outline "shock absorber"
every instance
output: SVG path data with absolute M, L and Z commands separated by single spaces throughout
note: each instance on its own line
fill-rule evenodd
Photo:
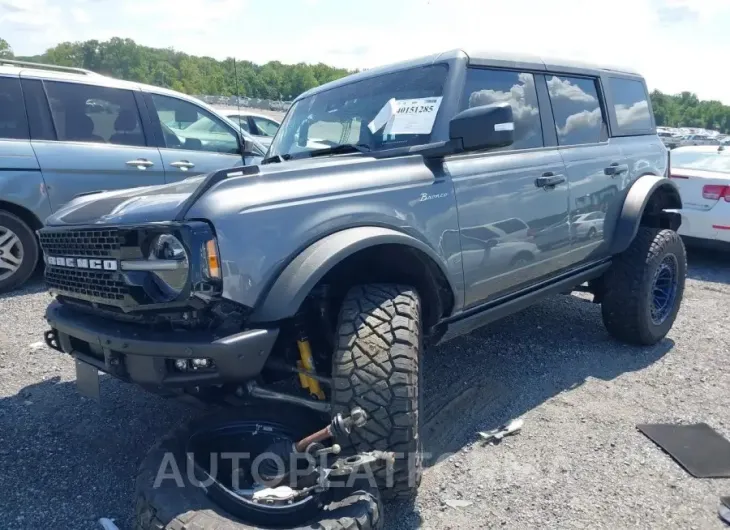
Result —
M 296 325 L 298 336 L 297 343 L 300 359 L 297 364 L 299 369 L 307 372 L 316 373 L 316 369 L 307 332 L 306 320 L 301 312 L 297 317 Z M 300 371 L 299 378 L 301 386 L 309 391 L 311 395 L 320 400 L 324 400 L 325 396 L 318 381 L 301 372 Z

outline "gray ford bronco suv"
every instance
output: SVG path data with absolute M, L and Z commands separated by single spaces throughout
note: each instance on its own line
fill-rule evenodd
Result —
M 456 50 L 352 75 L 301 94 L 292 105 L 260 165 L 224 170 L 170 184 L 83 196 L 53 214 L 39 234 L 49 287 L 56 296 L 47 310 L 47 342 L 77 359 L 78 382 L 84 391 L 98 392 L 98 370 L 163 395 L 191 395 L 209 402 L 234 402 L 249 397 L 295 403 L 333 415 L 360 406 L 372 419 L 341 444 L 355 450 L 383 449 L 398 452 L 392 483 L 382 491 L 385 498 L 411 496 L 421 475 L 419 408 L 423 394 L 419 374 L 425 349 L 524 308 L 550 295 L 581 290 L 592 293 L 610 335 L 629 344 L 650 345 L 660 341 L 672 327 L 682 299 L 686 270 L 685 250 L 677 232 L 681 199 L 669 175 L 669 154 L 657 135 L 644 79 L 632 71 L 541 59 Z

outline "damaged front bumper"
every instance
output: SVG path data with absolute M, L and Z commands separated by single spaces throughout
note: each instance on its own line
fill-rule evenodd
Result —
M 249 329 L 224 337 L 216 337 L 212 332 L 182 331 L 156 332 L 144 330 L 134 324 L 115 321 L 81 312 L 56 301 L 48 306 L 45 317 L 52 329 L 46 333 L 46 341 L 50 347 L 71 355 L 79 362 L 123 380 L 134 383 L 153 391 L 170 390 L 245 382 L 258 377 L 273 348 L 279 333 L 278 329 Z M 191 368 L 181 369 L 180 364 Z M 188 362 L 175 363 L 180 360 Z

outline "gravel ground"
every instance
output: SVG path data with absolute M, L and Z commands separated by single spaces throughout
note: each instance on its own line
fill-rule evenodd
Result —
M 386 506 L 389 529 L 506 527 L 615 528 L 638 527 L 723 528 L 716 515 L 719 495 L 730 495 L 730 480 L 694 480 L 634 428 L 638 422 L 706 422 L 730 439 L 730 372 L 727 368 L 730 349 L 730 260 L 726 254 L 690 252 L 690 273 L 682 311 L 668 338 L 656 347 L 641 350 L 611 342 L 601 324 L 600 309 L 577 296 L 552 298 L 519 314 L 427 353 L 425 358 L 426 400 L 424 444 L 431 457 L 415 506 Z M 98 405 L 76 395 L 73 361 L 38 344 L 45 326 L 41 316 L 49 298 L 38 281 L 26 289 L 0 297 L 0 489 L 0 529 L 96 529 L 98 517 L 113 517 L 123 530 L 130 528 L 136 467 L 155 439 L 182 420 L 200 412 L 186 405 L 160 399 L 109 378 L 102 381 L 103 404 Z M 525 418 L 523 432 L 495 446 L 477 445 L 475 433 L 517 417 Z M 454 509 L 444 504 L 451 499 L 469 500 L 470 506 Z

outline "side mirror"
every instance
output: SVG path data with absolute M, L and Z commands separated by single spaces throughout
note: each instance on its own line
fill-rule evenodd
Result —
M 499 103 L 490 105 L 478 106 L 462 111 L 452 118 L 449 125 L 449 131 L 450 139 L 461 143 L 462 150 L 467 152 L 491 148 L 497 148 L 509 146 L 514 142 L 514 126 L 513 111 L 510 103 Z

